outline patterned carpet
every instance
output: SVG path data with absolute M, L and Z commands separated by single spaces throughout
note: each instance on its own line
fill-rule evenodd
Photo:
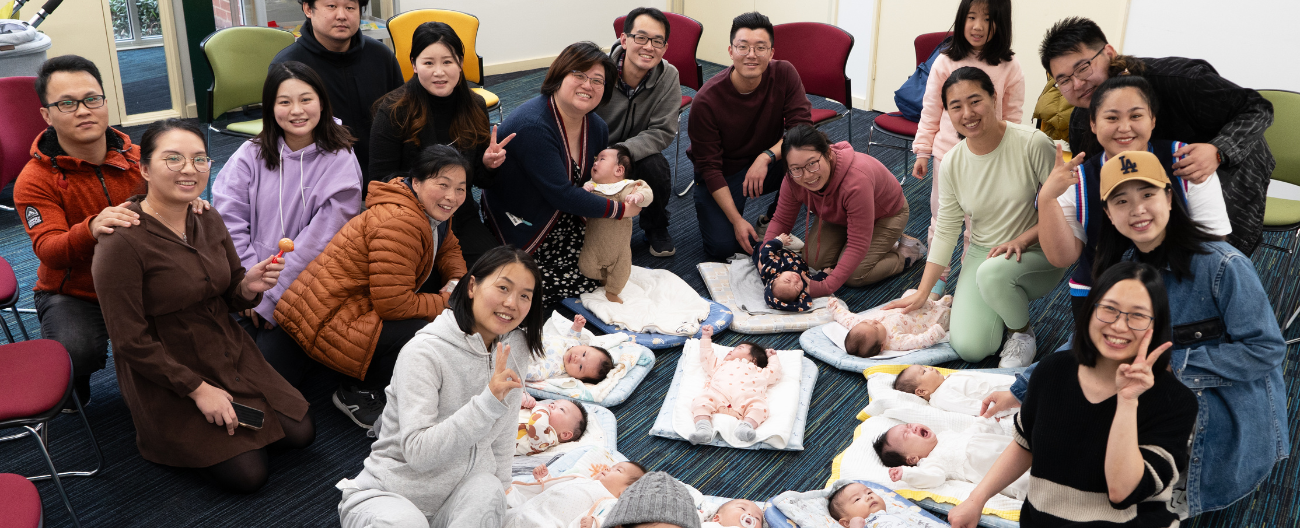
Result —
M 85 526 L 337 526 L 338 479 L 355 476 L 368 452 L 370 440 L 330 404 L 329 395 L 336 383 L 329 375 L 320 375 L 304 393 L 313 406 L 318 432 L 316 443 L 307 449 L 273 456 L 271 482 L 255 496 L 232 496 L 204 484 L 194 472 L 163 467 L 142 461 L 134 444 L 134 431 L 110 366 L 93 377 L 94 399 L 87 412 L 109 463 L 99 478 L 66 480 L 65 485 Z M 820 373 L 808 416 L 804 451 L 795 453 L 698 447 L 647 435 L 659 410 L 681 353 L 681 347 L 660 352 L 655 368 L 633 396 L 614 410 L 619 422 L 621 452 L 651 468 L 669 472 L 707 494 L 765 500 L 784 490 L 819 488 L 828 477 L 832 458 L 850 443 L 855 414 L 869 401 L 862 376 L 818 364 Z M 1293 459 L 1279 465 L 1258 491 L 1231 508 L 1192 520 L 1191 527 L 1294 526 L 1300 511 L 1296 508 L 1299 469 Z M 671 233 L 679 250 L 673 258 L 650 257 L 639 229 L 634 235 L 633 247 L 636 265 L 673 270 L 702 294 L 707 294 L 694 265 L 704 260 L 690 195 L 670 201 Z M 1031 305 L 1040 356 L 1064 343 L 1069 324 L 1067 290 L 1065 284 Z M 0 212 L 0 251 L 13 265 L 24 291 L 20 307 L 30 307 L 36 264 L 27 238 L 14 214 Z M 1287 317 L 1300 301 L 1300 290 L 1291 276 L 1292 256 L 1261 248 L 1254 259 L 1266 287 Z M 55 420 L 51 437 L 54 456 L 61 469 L 75 469 L 93 463 L 79 420 L 64 416 Z M 861 310 L 895 297 L 919 281 L 919 266 L 874 287 L 839 291 L 852 309 Z M 0 471 L 36 474 L 44 467 L 30 439 L 0 444 Z M 510 110 L 535 94 L 544 73 L 540 70 L 499 82 L 489 77 L 487 84 Z M 906 232 L 923 237 L 929 222 L 929 182 L 908 178 L 903 187 L 912 211 Z M 68 525 L 67 515 L 51 484 L 40 483 L 49 527 Z M 866 152 L 873 113 L 856 110 L 851 143 Z M 797 348 L 797 333 L 758 336 L 756 341 L 775 348 Z M 214 134 L 210 151 L 220 160 L 228 158 L 240 141 Z M 901 151 L 876 148 L 871 153 L 900 174 L 905 166 Z M 1298 414 L 1296 362 L 1288 360 L 1285 370 L 1293 417 Z M 675 189 L 679 191 L 691 180 L 684 147 L 677 161 Z M 835 142 L 849 138 L 848 119 L 842 119 L 823 128 Z M 765 210 L 769 196 L 750 204 L 746 217 L 753 221 Z M 993 367 L 996 357 L 975 365 L 958 361 L 943 366 L 953 368 Z M 716 338 L 721 344 L 733 344 L 744 336 L 727 331 Z M 1295 419 L 1289 423 L 1294 451 L 1300 443 Z M 29 332 L 38 333 L 34 314 L 24 317 Z M 816 100 L 816 107 L 839 108 L 837 104 Z M 721 68 L 706 64 L 706 76 Z M 12 204 L 11 197 L 1 196 L 0 203 Z M 137 139 L 143 128 L 129 130 Z

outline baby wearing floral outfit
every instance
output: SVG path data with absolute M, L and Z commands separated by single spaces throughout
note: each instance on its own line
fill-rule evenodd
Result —
M 902 309 L 874 310 L 858 314 L 853 313 L 838 299 L 832 298 L 829 304 L 835 321 L 850 330 L 845 342 L 846 351 L 851 355 L 867 358 L 876 356 L 883 350 L 914 350 L 930 347 L 947 337 L 953 296 L 949 295 L 937 300 L 927 300 L 925 306 L 909 313 L 902 313 Z M 905 297 L 915 290 L 909 290 Z
M 755 429 L 768 419 L 767 388 L 779 382 L 782 376 L 782 370 L 774 349 L 764 349 L 759 345 L 752 343 L 741 343 L 725 356 L 719 356 L 713 353 L 711 339 L 713 327 L 705 324 L 699 344 L 700 362 L 709 378 L 702 394 L 692 400 L 691 409 L 695 422 L 695 430 L 688 439 L 693 444 L 707 443 L 713 438 L 712 413 L 724 413 L 742 420 L 735 432 L 737 438 L 747 442 L 755 439 Z

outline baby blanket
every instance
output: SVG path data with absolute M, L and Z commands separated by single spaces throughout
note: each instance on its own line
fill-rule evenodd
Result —
M 698 332 L 701 324 L 709 315 L 711 307 L 709 302 L 698 295 L 692 287 L 679 277 L 667 270 L 654 270 L 633 266 L 627 285 L 619 295 L 624 303 L 614 303 L 606 300 L 604 288 L 580 296 L 583 305 L 602 321 L 613 324 L 618 328 L 636 332 L 651 332 L 674 335 L 693 335 Z
M 767 401 L 769 408 L 769 418 L 757 428 L 755 439 L 747 442 L 738 439 L 733 433 L 740 420 L 721 413 L 712 415 L 715 433 L 732 446 L 747 447 L 756 443 L 763 442 L 782 450 L 790 440 L 799 408 L 800 392 L 803 364 L 803 353 L 798 350 L 777 351 L 776 359 L 780 360 L 783 373 L 781 380 L 768 388 Z M 691 339 L 685 344 L 679 363 L 678 377 L 673 380 L 679 387 L 673 411 L 673 430 L 684 439 L 694 431 L 694 422 L 691 410 L 691 404 L 694 398 L 702 393 L 708 379 L 701 365 L 699 355 L 699 340 Z M 712 345 L 715 354 L 724 355 L 734 348 L 716 344 Z

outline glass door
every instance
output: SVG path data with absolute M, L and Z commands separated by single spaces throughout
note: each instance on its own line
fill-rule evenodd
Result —
M 171 89 L 168 77 L 168 64 L 164 47 L 162 20 L 158 0 L 109 0 L 110 5 L 126 114 L 132 115 L 173 109 Z

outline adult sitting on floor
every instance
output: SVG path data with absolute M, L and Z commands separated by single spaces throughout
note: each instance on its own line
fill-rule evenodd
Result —
M 1029 471 L 1029 492 L 1019 515 L 1022 526 L 1177 526 L 1180 520 L 1171 503 L 1176 482 L 1186 470 L 1191 454 L 1188 443 L 1198 412 L 1197 398 L 1167 368 L 1170 363 L 1170 308 L 1161 274 L 1150 265 L 1123 261 L 1104 272 L 1087 298 L 1091 316 L 1076 319 L 1072 354 L 1051 354 L 1040 363 L 1021 411 L 1016 416 L 1014 439 L 967 498 L 948 514 L 954 528 L 975 528 L 986 500 Z
M 1102 232 L 1093 273 L 1101 271 L 1122 260 L 1134 260 L 1150 264 L 1161 270 L 1170 301 L 1173 348 L 1169 351 L 1171 372 L 1196 394 L 1199 411 L 1191 441 L 1192 458 L 1184 482 L 1175 487 L 1173 505 L 1185 517 L 1225 508 L 1250 494 L 1269 476 L 1275 463 L 1288 456 L 1290 443 L 1282 366 L 1287 350 L 1268 297 L 1249 258 L 1190 220 L 1185 205 L 1174 196 L 1164 167 L 1154 153 L 1127 152 L 1109 160 L 1102 170 L 1100 192 L 1109 222 Z M 1008 392 L 997 392 L 984 400 L 984 415 L 990 416 L 1024 401 L 1027 381 L 1021 376 Z
M 859 287 L 875 283 L 901 272 L 909 263 L 918 262 L 923 255 L 916 240 L 906 237 L 910 243 L 899 245 L 908 217 L 908 205 L 898 181 L 889 170 L 873 157 L 855 151 L 848 141 L 830 145 L 827 136 L 810 125 L 802 124 L 787 131 L 782 141 L 782 157 L 789 174 L 783 181 L 775 213 L 765 234 L 765 242 L 790 232 L 797 222 L 800 208 L 806 206 L 808 214 L 817 216 L 816 226 L 807 226 L 803 255 L 810 268 L 830 273 L 823 281 L 810 280 L 808 291 L 812 297 L 827 297 L 844 285 Z
M 410 60 L 414 74 L 407 83 L 387 94 L 376 105 L 371 132 L 369 174 L 378 180 L 386 180 L 397 173 L 405 174 L 417 160 L 422 147 L 433 145 L 451 145 L 473 164 L 473 170 L 468 175 L 467 186 L 490 187 L 495 171 L 505 159 L 504 146 L 512 139 L 507 137 L 498 144 L 490 127 L 484 99 L 471 91 L 463 72 L 464 46 L 451 26 L 441 22 L 426 22 L 417 27 L 412 35 Z M 485 252 L 499 244 L 483 223 L 478 203 L 469 195 L 453 217 L 464 260 L 469 267 Z
M 699 90 L 692 106 L 688 129 L 691 144 L 686 153 L 694 163 L 695 181 L 694 201 L 703 251 L 712 259 L 723 260 L 740 251 L 752 253 L 758 236 L 754 227 L 743 216 L 747 200 L 779 190 L 787 168 L 778 157 L 782 150 L 781 139 L 785 131 L 797 125 L 811 123 L 811 106 L 798 73 L 789 62 L 772 59 L 774 44 L 773 26 L 767 17 L 755 11 L 736 16 L 731 27 L 728 51 L 733 64 L 712 78 Z M 773 214 L 776 203 L 767 212 Z
M 905 313 L 923 306 L 950 260 L 960 232 L 963 216 L 970 216 L 971 244 L 964 257 L 951 312 L 951 346 L 967 362 L 976 362 L 998 351 L 1005 330 L 1011 334 L 1002 346 L 1001 367 L 1022 367 L 1031 363 L 1037 351 L 1029 314 L 1029 301 L 1046 295 L 1057 286 L 1065 272 L 1049 263 L 1038 244 L 1038 220 L 1034 205 L 1035 194 L 1053 169 L 1053 144 L 1041 131 L 995 118 L 995 92 L 990 77 L 980 68 L 964 67 L 953 72 L 943 86 L 942 97 L 954 126 L 967 137 L 955 146 L 944 161 L 938 228 L 920 285 L 914 294 L 888 304 L 884 308 L 904 308 Z
M 274 310 L 282 295 L 346 222 L 358 214 L 361 204 L 361 169 L 351 148 L 354 139 L 346 128 L 334 122 L 329 98 L 318 75 L 303 63 L 291 61 L 271 66 L 263 91 L 263 107 L 272 110 L 264 113 L 262 133 L 242 144 L 222 169 L 212 189 L 213 202 L 225 222 L 244 267 L 252 268 L 263 255 L 277 253 L 281 239 L 291 239 L 294 250 L 283 254 L 285 267 L 276 286 L 264 293 L 261 303 L 240 313 L 237 321 L 252 335 L 264 357 L 297 388 L 310 364 L 295 341 L 274 323 Z
M 544 295 L 543 307 L 554 307 L 564 299 L 596 290 L 600 284 L 579 272 L 578 260 L 585 233 L 584 217 L 621 219 L 638 215 L 642 209 L 639 205 L 609 200 L 583 190 L 582 184 L 590 180 L 593 160 L 607 145 L 608 131 L 605 123 L 593 110 L 610 97 L 617 69 L 612 60 L 592 42 L 579 42 L 566 47 L 550 66 L 541 88 L 541 94 L 512 111 L 501 126 L 500 134 L 519 135 L 512 144 L 511 154 L 498 170 L 496 184 L 482 195 L 488 224 L 502 242 L 524 250 L 534 256 L 541 269 Z
M 264 292 L 274 287 L 285 264 L 271 253 L 246 270 L 220 216 L 191 214 L 191 205 L 206 188 L 211 164 L 202 132 L 191 122 L 169 119 L 153 123 L 143 134 L 141 146 L 142 174 L 148 183 L 146 196 L 133 196 L 125 208 L 140 215 L 141 225 L 101 239 L 91 267 L 113 351 L 119 388 L 134 422 L 140 455 L 148 461 L 174 467 L 199 468 L 224 489 L 249 494 L 263 487 L 269 475 L 268 450 L 307 447 L 316 435 L 307 402 L 263 357 L 252 339 L 229 314 L 257 306 Z M 242 429 L 232 402 L 264 412 L 262 423 Z
M 1142 75 L 1150 82 L 1158 99 L 1162 101 L 1153 137 L 1192 142 L 1179 150 L 1173 175 L 1198 184 L 1217 170 L 1233 227 L 1227 241 L 1249 257 L 1261 240 L 1266 191 L 1276 163 L 1263 134 L 1273 121 L 1272 105 L 1255 90 L 1241 87 L 1224 78 L 1208 63 L 1202 60 L 1178 57 L 1142 58 L 1119 55 L 1096 23 L 1085 18 L 1071 17 L 1058 22 L 1046 34 L 1040 48 L 1042 64 L 1068 102 L 1081 110 L 1089 107 L 1094 90 L 1107 79 L 1125 74 Z M 1090 129 L 1089 112 L 1075 111 L 1068 126 L 1072 153 L 1098 154 L 1102 150 Z
M 275 318 L 309 357 L 349 377 L 333 395 L 333 403 L 360 427 L 370 429 L 384 409 L 384 388 L 389 384 L 400 349 L 444 309 L 451 294 L 450 282 L 458 280 L 466 273 L 458 242 L 449 221 L 467 195 L 466 178 L 472 166 L 452 146 L 436 145 L 425 148 L 407 176 L 370 184 L 371 191 L 365 201 L 368 209 L 347 223 L 283 295 L 275 310 Z

